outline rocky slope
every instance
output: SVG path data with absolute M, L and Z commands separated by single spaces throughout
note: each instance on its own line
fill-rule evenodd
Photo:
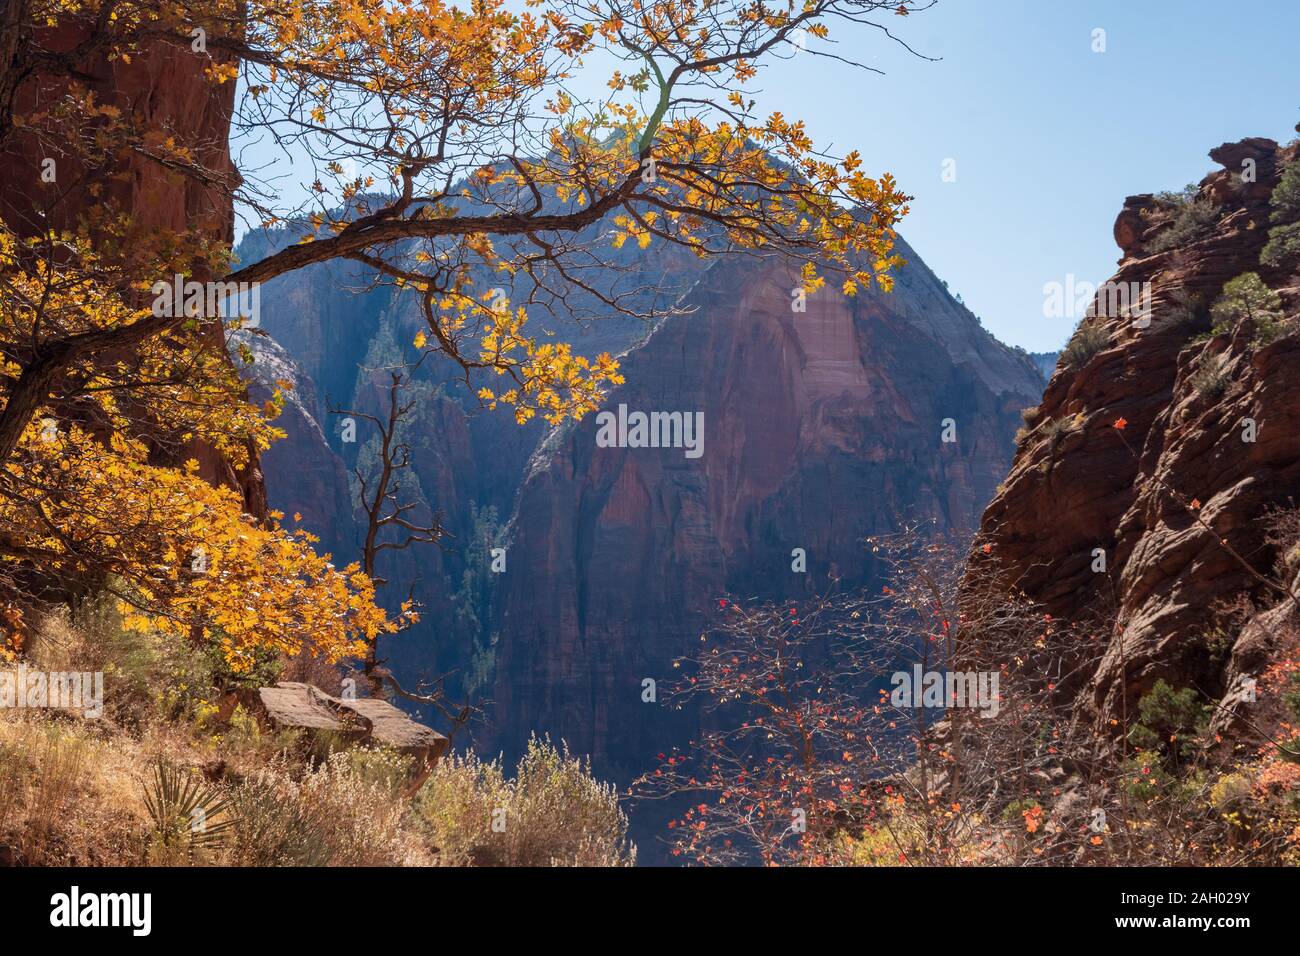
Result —
M 272 444 L 261 456 L 262 471 L 274 478 L 270 503 L 285 515 L 284 525 L 289 526 L 299 514 L 303 525 L 320 539 L 320 549 L 342 557 L 354 548 L 358 537 L 347 470 L 342 459 L 330 446 L 318 416 L 320 404 L 312 380 L 278 343 L 269 337 L 241 331 L 231 335 L 232 344 L 248 346 L 255 359 L 247 368 L 250 399 L 263 403 L 279 390 L 285 401 L 275 425 L 285 432 L 285 438 Z
M 1154 306 L 1149 327 L 1130 316 L 1099 314 L 1082 323 L 1022 436 L 1009 478 L 985 513 L 972 559 L 979 570 L 995 570 L 1005 585 L 1020 588 L 1057 617 L 1081 619 L 1096 614 L 1103 632 L 1114 623 L 1103 662 L 1079 698 L 1080 713 L 1104 727 L 1160 678 L 1234 700 L 1242 695 L 1241 678 L 1255 674 L 1285 636 L 1284 629 L 1241 625 L 1241 616 L 1224 615 L 1223 607 L 1244 595 L 1269 608 L 1280 596 L 1260 580 L 1273 572 L 1276 555 L 1268 543 L 1269 508 L 1290 505 L 1300 491 L 1300 340 L 1291 324 L 1300 305 L 1296 266 L 1261 263 L 1260 254 L 1280 215 L 1271 199 L 1285 165 L 1296 160 L 1297 147 L 1251 138 L 1211 150 L 1210 157 L 1224 168 L 1204 178 L 1195 197 L 1138 196 L 1127 199 L 1114 227 L 1122 255 L 1114 281 L 1148 283 Z M 1283 334 L 1271 343 L 1250 318 L 1218 322 L 1208 312 L 1227 281 L 1254 271 L 1280 298 Z

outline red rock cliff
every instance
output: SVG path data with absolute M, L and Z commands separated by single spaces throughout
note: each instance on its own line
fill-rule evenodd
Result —
M 1201 226 L 1171 241 L 1178 210 L 1152 196 L 1130 197 L 1117 219 L 1114 235 L 1123 253 L 1114 281 L 1150 283 L 1154 307 L 1150 326 L 1142 329 L 1129 317 L 1100 315 L 1087 320 L 1060 364 L 1019 447 L 1010 475 L 986 512 L 971 561 L 996 568 L 1004 584 L 1022 589 L 1057 617 L 1099 616 L 1098 630 L 1109 643 L 1101 665 L 1080 697 L 1080 712 L 1103 726 L 1162 677 L 1176 686 L 1194 685 L 1212 695 L 1239 695 L 1241 676 L 1257 672 L 1271 639 L 1258 626 L 1230 629 L 1231 655 L 1212 645 L 1218 605 L 1245 595 L 1268 605 L 1278 598 L 1256 576 L 1272 574 L 1275 555 L 1266 545 L 1268 508 L 1300 499 L 1300 338 L 1293 330 L 1270 344 L 1259 344 L 1249 321 L 1213 336 L 1207 308 L 1232 278 L 1253 270 L 1281 296 L 1285 313 L 1294 318 L 1300 305 L 1300 284 L 1292 269 L 1271 268 L 1259 261 L 1270 225 L 1270 198 L 1284 164 L 1296 160 L 1297 146 L 1282 148 L 1268 139 L 1251 139 L 1218 147 L 1209 155 L 1225 168 L 1203 179 L 1198 197 L 1212 212 Z M 1105 570 L 1095 570 L 1095 549 L 1105 549 Z M 1244 440 L 1247 418 L 1258 428 L 1254 441 Z M 1243 181 L 1241 172 L 1253 166 L 1255 181 Z
M 58 138 L 41 137 L 38 130 L 17 127 L 0 141 L 0 215 L 16 232 L 35 231 L 49 226 L 72 229 L 88 215 L 114 207 L 130 215 L 133 231 L 125 244 L 159 233 L 193 233 L 228 244 L 233 238 L 234 213 L 230 190 L 239 180 L 227 146 L 236 84 L 215 85 L 203 71 L 222 56 L 195 55 L 187 48 L 158 44 L 146 54 L 111 61 L 99 54 L 83 55 L 70 64 L 78 82 L 94 93 L 97 103 L 119 109 L 146 142 L 171 138 L 187 147 L 202 175 L 188 175 L 166 167 L 134 150 L 123 150 L 98 167 L 88 168 L 74 155 L 59 149 Z M 0 94 L 13 85 L 13 114 L 18 117 L 49 110 L 69 91 L 65 77 L 15 69 L 13 61 L 3 64 L 5 79 Z M 182 455 L 197 459 L 206 479 L 241 490 L 248 513 L 265 517 L 265 491 L 257 459 L 239 474 L 211 449 L 194 443 Z M 74 55 L 83 37 L 76 30 L 42 30 L 38 41 L 50 54 Z M 52 185 L 41 181 L 42 160 L 54 159 L 58 178 Z M 221 347 L 219 330 L 213 327 L 214 346 Z

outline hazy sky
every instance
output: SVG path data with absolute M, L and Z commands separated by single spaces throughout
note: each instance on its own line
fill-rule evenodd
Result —
M 806 119 L 815 141 L 862 151 L 868 172 L 891 171 L 915 201 L 900 230 L 927 263 L 1000 339 L 1032 350 L 1055 350 L 1071 332 L 1073 320 L 1043 318 L 1043 284 L 1068 275 L 1099 284 L 1113 273 L 1119 252 L 1112 239 L 1112 225 L 1126 195 L 1182 187 L 1218 167 L 1205 155 L 1212 146 L 1252 135 L 1290 141 L 1300 118 L 1300 0 L 1257 0 L 1240 4 L 1197 0 L 940 0 L 930 11 L 888 23 L 919 52 L 943 58 L 935 63 L 918 60 L 872 31 L 857 29 L 834 52 L 887 71 L 881 77 L 803 54 L 763 75 L 761 105 Z M 1092 53 L 1094 28 L 1105 29 L 1106 51 Z M 942 163 L 955 159 L 956 182 L 941 181 Z

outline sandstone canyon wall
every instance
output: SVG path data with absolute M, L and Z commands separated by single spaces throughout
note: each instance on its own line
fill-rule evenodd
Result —
M 705 443 L 698 459 L 672 448 L 597 448 L 597 415 L 554 429 L 483 411 L 445 366 L 431 366 L 409 430 L 418 491 L 453 534 L 445 548 L 401 553 L 384 571 L 393 581 L 414 582 L 426 614 L 418 629 L 386 643 L 385 654 L 409 681 L 456 671 L 488 708 L 479 745 L 513 759 L 534 731 L 565 739 L 576 753 L 591 754 L 598 774 L 625 782 L 659 751 L 690 734 L 693 718 L 642 702 L 642 680 L 671 681 L 673 660 L 697 637 L 706 613 L 724 594 L 784 601 L 878 581 L 864 538 L 914 520 L 971 531 L 1007 469 L 1020 410 L 1039 399 L 1043 380 L 1029 357 L 995 341 L 904 243 L 899 246 L 907 260 L 890 295 L 873 290 L 851 299 L 830 290 L 808 298 L 805 313 L 791 309 L 797 278 L 786 263 L 763 258 L 719 260 L 706 268 L 691 256 L 668 261 L 653 247 L 622 262 L 629 285 L 681 296 L 680 311 L 652 327 L 615 317 L 553 326 L 581 352 L 624 351 L 625 385 L 609 393 L 602 408 L 703 414 Z M 266 456 L 273 506 L 321 522 L 319 533 L 336 543 L 356 533 L 349 514 L 320 516 L 320 503 L 340 500 L 346 471 L 364 461 L 364 441 L 345 445 L 325 404 L 374 408 L 383 384 L 380 366 L 408 358 L 420 318 L 386 289 L 354 294 L 365 282 L 343 266 L 328 266 L 273 280 L 263 295 L 264 324 L 305 384 L 283 421 L 290 439 Z M 486 537 L 507 551 L 505 573 L 489 574 L 483 565 Z M 247 238 L 240 257 L 251 262 L 279 239 Z M 807 572 L 791 571 L 795 547 L 806 553 Z M 956 441 L 943 441 L 947 418 Z
M 903 521 L 933 519 L 940 529 L 971 528 L 1005 472 L 1019 410 L 1036 399 L 1042 382 L 1029 360 L 994 341 L 909 249 L 902 248 L 908 262 L 892 295 L 872 291 L 852 299 L 830 292 L 809 298 L 805 314 L 792 311 L 792 291 L 799 283 L 781 262 L 718 263 L 686 299 L 691 313 L 669 318 L 625 358 L 627 384 L 609 394 L 605 409 L 703 413 L 704 441 L 701 457 L 689 458 L 681 448 L 597 448 L 595 415 L 550 436 L 538 451 L 518 496 L 509 536 L 509 565 L 495 605 L 498 645 L 492 741 L 511 754 L 532 731 L 564 738 L 580 753 L 590 753 L 600 773 L 623 779 L 645 769 L 656 753 L 694 728 L 697 717 L 643 701 L 643 680 L 672 683 L 672 661 L 696 642 L 708 610 L 725 596 L 789 601 L 878 580 L 864 537 L 897 529 Z M 807 573 L 791 571 L 795 547 L 807 554 Z M 944 419 L 954 419 L 956 442 L 943 442 Z

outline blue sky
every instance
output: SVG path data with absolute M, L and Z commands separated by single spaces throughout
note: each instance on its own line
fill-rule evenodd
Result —
M 759 106 L 806 119 L 815 142 L 861 150 L 868 171 L 890 170 L 915 201 L 900 230 L 926 262 L 1001 340 L 1037 351 L 1058 348 L 1073 328 L 1073 320 L 1043 318 L 1043 284 L 1068 275 L 1099 284 L 1112 274 L 1119 255 L 1111 230 L 1125 195 L 1182 187 L 1217 167 L 1205 153 L 1219 143 L 1256 135 L 1288 142 L 1300 117 L 1300 1 L 1266 0 L 1240 4 L 1189 0 L 941 0 L 929 11 L 888 24 L 920 52 L 943 59 L 934 63 L 917 60 L 871 31 L 856 28 L 834 52 L 886 70 L 884 77 L 802 55 L 763 74 Z M 1091 52 L 1093 29 L 1106 30 L 1106 52 Z M 941 181 L 942 162 L 956 159 L 956 182 Z
M 1102 282 L 1112 274 L 1119 254 L 1111 236 L 1114 219 L 1127 195 L 1179 188 L 1215 168 L 1206 151 L 1220 143 L 1255 135 L 1290 141 L 1300 118 L 1300 0 L 1252 0 L 1246 4 L 1204 0 L 939 0 L 933 8 L 912 16 L 883 18 L 911 46 L 938 62 L 918 59 L 870 28 L 832 25 L 831 45 L 809 37 L 808 44 L 885 70 L 882 76 L 804 53 L 768 67 L 753 88 L 759 113 L 775 110 L 805 120 L 815 142 L 839 154 L 858 148 L 868 173 L 891 172 L 915 201 L 900 230 L 924 260 L 1001 340 L 1033 351 L 1056 350 L 1069 337 L 1075 319 L 1043 317 L 1044 283 Z M 588 81 L 601 93 L 609 71 L 597 69 L 572 84 L 576 92 Z M 1105 53 L 1093 52 L 1093 30 L 1105 29 Z M 944 182 L 941 174 L 945 160 L 955 160 L 956 181 Z M 292 169 L 279 187 L 302 192 Z M 250 151 L 253 158 L 274 158 L 263 145 Z

